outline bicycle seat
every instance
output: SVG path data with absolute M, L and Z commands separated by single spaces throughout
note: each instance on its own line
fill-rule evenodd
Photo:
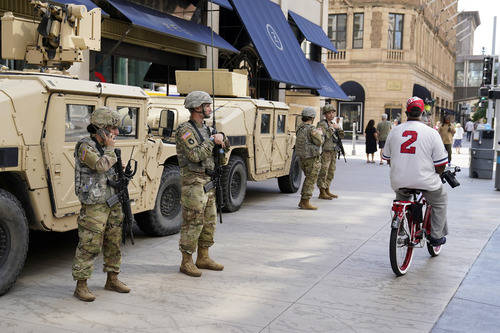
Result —
M 405 193 L 408 194 L 413 194 L 417 195 L 425 191 L 426 190 L 418 189 L 402 188 L 401 188 L 397 190 Z

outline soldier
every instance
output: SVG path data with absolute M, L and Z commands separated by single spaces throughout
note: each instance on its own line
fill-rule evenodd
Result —
M 206 269 L 220 271 L 225 267 L 211 259 L 208 254 L 208 248 L 214 244 L 214 235 L 217 215 L 216 206 L 216 197 L 215 188 L 210 188 L 215 167 L 213 152 L 215 145 L 219 145 L 227 152 L 229 148 L 229 143 L 222 133 L 212 134 L 210 128 L 204 123 L 204 119 L 210 118 L 212 111 L 211 107 L 212 99 L 208 93 L 200 91 L 193 91 L 186 96 L 184 105 L 190 112 L 190 120 L 180 125 L 176 132 L 176 147 L 182 180 L 181 203 L 183 211 L 179 248 L 182 254 L 182 261 L 180 267 L 181 272 L 190 276 L 197 277 L 201 276 L 201 269 Z M 193 262 L 192 255 L 198 248 L 196 266 Z
M 305 107 L 302 112 L 302 122 L 297 129 L 296 134 L 296 152 L 300 160 L 301 167 L 305 175 L 305 179 L 303 183 L 300 202 L 298 207 L 302 209 L 315 210 L 318 208 L 311 205 L 309 201 L 312 196 L 315 184 L 317 180 L 320 167 L 320 151 L 323 140 L 323 134 L 322 130 L 312 125 L 312 123 L 316 115 L 314 108 L 310 107 Z
M 75 192 L 82 205 L 78 221 L 78 228 L 79 240 L 72 268 L 72 274 L 77 283 L 74 296 L 83 301 L 91 302 L 96 299 L 87 286 L 87 280 L 91 275 L 95 259 L 102 249 L 104 260 L 103 270 L 108 273 L 105 289 L 122 293 L 130 293 L 130 288 L 116 278 L 120 272 L 121 256 L 120 244 L 122 237 L 122 229 L 123 215 L 120 202 L 110 208 L 105 201 L 115 194 L 114 189 L 108 184 L 108 180 L 116 180 L 116 174 L 113 167 L 117 160 L 114 150 L 115 143 L 114 139 L 118 134 L 119 115 L 116 111 L 103 107 L 95 110 L 91 115 L 90 124 L 87 129 L 91 135 L 80 140 L 75 147 Z
M 321 160 L 321 166 L 317 182 L 317 185 L 320 190 L 319 199 L 331 200 L 334 198 L 338 198 L 338 196 L 330 192 L 330 185 L 334 177 L 334 173 L 336 169 L 336 162 L 338 151 L 338 141 L 344 138 L 344 132 L 337 123 L 332 122 L 335 116 L 336 111 L 333 105 L 327 104 L 322 108 L 322 112 L 325 118 L 318 123 L 318 128 L 321 128 L 324 134 L 324 142 L 322 147 Z

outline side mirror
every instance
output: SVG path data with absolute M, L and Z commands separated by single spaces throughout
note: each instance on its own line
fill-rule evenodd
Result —
M 173 132 L 175 119 L 175 112 L 171 110 L 169 110 L 163 109 L 160 114 L 159 127 L 159 135 L 164 137 L 166 138 L 171 136 Z

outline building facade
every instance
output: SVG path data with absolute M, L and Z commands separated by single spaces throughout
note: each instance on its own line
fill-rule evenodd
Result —
M 378 122 L 384 112 L 391 119 L 405 119 L 404 111 L 406 100 L 413 95 L 418 95 L 426 100 L 427 104 L 435 106 L 431 108 L 433 122 L 437 121 L 444 111 L 453 108 L 453 96 L 455 49 L 455 30 L 457 11 L 456 1 L 450 0 L 429 1 L 425 0 L 381 1 L 357 0 L 331 0 L 329 6 L 328 35 L 338 49 L 338 53 L 328 52 L 327 57 L 327 68 L 331 72 L 351 100 L 339 102 L 338 113 L 344 120 L 344 129 L 351 130 L 353 121 L 357 124 L 356 132 L 361 133 L 371 118 Z

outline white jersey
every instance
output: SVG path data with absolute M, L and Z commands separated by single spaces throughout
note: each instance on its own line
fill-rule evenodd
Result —
M 383 150 L 383 158 L 390 161 L 391 169 L 390 173 L 391 185 L 394 190 L 402 188 L 407 188 L 420 189 L 430 191 L 438 190 L 442 184 L 439 176 L 435 171 L 435 167 L 447 164 L 448 160 L 448 155 L 444 147 L 441 137 L 437 131 L 419 121 L 409 121 L 391 129 Z

